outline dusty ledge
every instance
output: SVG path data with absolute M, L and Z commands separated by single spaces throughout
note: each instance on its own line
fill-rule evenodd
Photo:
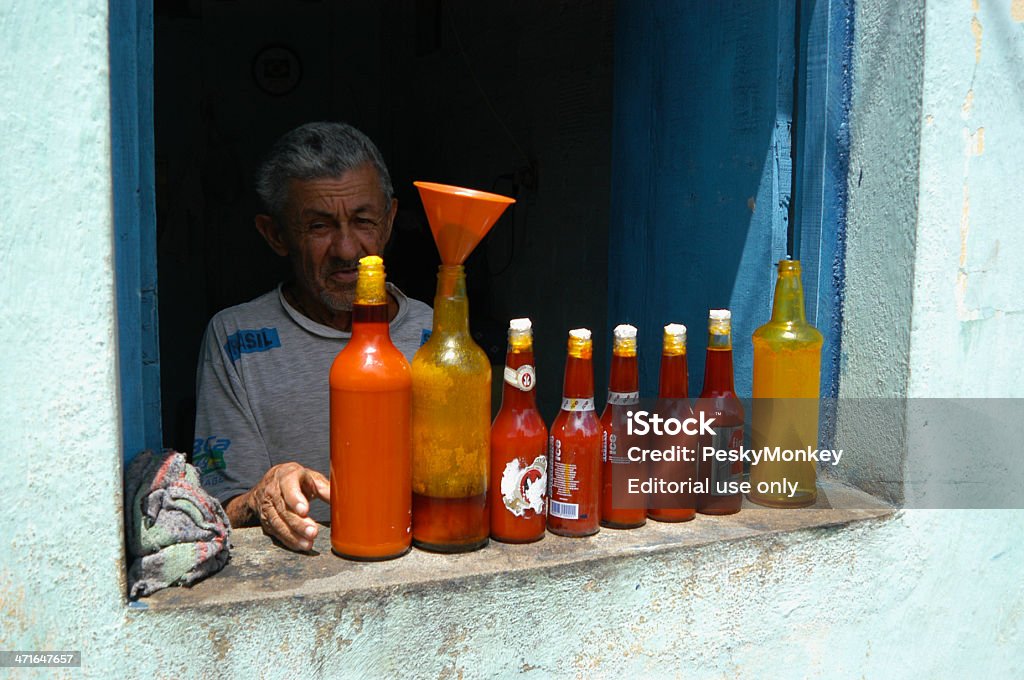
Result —
M 136 609 L 161 610 L 244 603 L 296 597 L 336 597 L 348 592 L 447 581 L 644 555 L 727 541 L 744 540 L 784 533 L 842 525 L 890 516 L 896 509 L 860 491 L 838 483 L 822 480 L 819 484 L 819 502 L 813 507 L 795 510 L 771 510 L 745 502 L 742 512 L 721 518 L 698 515 L 694 521 L 672 524 L 650 521 L 643 527 L 631 530 L 602 529 L 598 535 L 577 540 L 548 534 L 539 542 L 526 545 L 508 545 L 494 541 L 478 552 L 446 556 L 414 549 L 402 558 L 385 562 L 361 563 L 340 559 L 331 553 L 328 528 L 322 528 L 311 554 L 296 554 L 277 546 L 258 529 L 243 529 L 234 531 L 232 560 L 222 571 L 191 588 L 169 588 L 133 604 Z

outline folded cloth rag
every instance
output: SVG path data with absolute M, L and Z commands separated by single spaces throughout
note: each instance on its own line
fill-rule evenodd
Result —
M 133 460 L 127 469 L 125 494 L 126 540 L 131 562 L 128 577 L 131 598 L 146 596 L 166 587 L 176 585 L 190 585 L 220 570 L 228 562 L 230 551 L 230 524 L 222 506 L 201 487 L 197 470 L 186 461 L 185 455 L 172 451 L 161 455 L 147 449 Z

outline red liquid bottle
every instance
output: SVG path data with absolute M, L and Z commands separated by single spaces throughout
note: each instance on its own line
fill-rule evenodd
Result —
M 709 310 L 709 332 L 703 389 L 694 409 L 699 413 L 704 412 L 706 419 L 714 418 L 713 429 L 714 435 L 701 435 L 700 440 L 700 453 L 698 457 L 698 477 L 708 491 L 697 496 L 697 511 L 703 514 L 714 515 L 734 514 L 740 510 L 742 498 L 738 485 L 742 478 L 743 466 L 741 460 L 732 461 L 722 458 L 706 458 L 706 448 L 712 448 L 716 451 L 739 451 L 743 443 L 744 410 L 734 390 L 732 345 L 731 340 L 731 314 L 729 310 Z
M 698 439 L 696 435 L 688 435 L 682 432 L 671 438 L 671 444 L 688 450 L 691 460 L 660 461 L 651 463 L 650 472 L 652 477 L 677 482 L 688 491 L 670 495 L 657 494 L 652 496 L 647 514 L 649 518 L 663 522 L 680 522 L 692 520 L 696 514 L 696 495 L 691 489 L 697 478 Z M 660 370 L 658 412 L 663 418 L 677 418 L 681 423 L 694 416 L 688 397 L 688 368 L 686 352 L 686 327 L 681 324 L 669 324 L 664 327 L 663 350 Z M 663 445 L 654 448 L 665 449 Z
M 626 530 L 646 524 L 646 497 L 642 494 L 629 494 L 629 478 L 643 480 L 646 476 L 646 464 L 629 460 L 628 451 L 633 445 L 643 445 L 642 437 L 627 434 L 627 413 L 633 410 L 639 402 L 639 388 L 636 329 L 633 325 L 621 324 L 614 329 L 613 350 L 610 374 L 608 401 L 600 420 L 602 425 L 602 467 L 601 526 Z
M 547 428 L 536 406 L 534 354 L 532 340 L 532 325 L 529 319 L 513 319 L 510 323 L 501 407 L 491 427 L 490 506 L 490 532 L 493 539 L 508 543 L 528 543 L 544 538 L 546 519 L 545 510 L 547 486 Z
M 551 532 L 562 536 L 581 537 L 599 532 L 599 508 L 601 477 L 600 463 L 602 428 L 594 409 L 594 398 L 591 332 L 586 329 L 576 329 L 569 332 L 568 351 L 564 382 L 562 406 L 551 427 L 549 441 L 549 495 L 548 528 Z
M 352 337 L 333 362 L 330 373 L 331 534 L 332 551 L 343 557 L 359 560 L 383 560 L 400 556 L 409 551 L 411 543 L 411 445 L 411 371 L 409 363 L 390 341 L 383 261 L 377 255 L 360 259 L 356 296 L 352 312 Z

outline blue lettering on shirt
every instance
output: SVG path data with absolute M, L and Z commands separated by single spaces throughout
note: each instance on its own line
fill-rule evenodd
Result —
M 205 475 L 216 470 L 223 470 L 227 468 L 223 453 L 231 446 L 231 439 L 214 436 L 204 438 L 198 438 L 194 440 L 193 451 L 193 463 L 205 479 Z
M 421 330 L 420 346 L 421 347 L 428 341 L 432 334 L 432 330 L 425 328 Z
M 276 328 L 263 328 L 256 330 L 239 330 L 228 338 L 223 348 L 233 363 L 244 353 L 262 352 L 275 348 L 281 347 L 279 336 Z

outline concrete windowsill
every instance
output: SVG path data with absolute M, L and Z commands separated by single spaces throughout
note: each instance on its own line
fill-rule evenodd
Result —
M 550 569 L 555 567 L 685 549 L 717 542 L 747 540 L 784 533 L 846 525 L 854 522 L 882 518 L 894 514 L 895 508 L 854 488 L 827 480 L 819 481 L 819 503 L 809 508 L 789 510 L 768 509 L 745 502 L 742 512 L 724 517 L 699 516 L 694 521 L 672 524 L 650 521 L 643 527 L 631 530 L 602 529 L 597 535 L 577 540 L 548 534 L 539 542 L 523 545 L 507 545 L 492 540 L 486 548 L 472 553 L 445 555 L 414 550 L 397 560 L 369 563 L 354 562 L 336 557 L 330 550 L 330 530 L 322 527 L 311 554 L 293 553 L 273 544 L 258 528 L 233 531 L 234 548 L 230 563 L 219 573 L 189 588 L 168 588 L 136 604 L 153 611 L 247 603 L 284 598 L 334 597 L 355 591 L 465 579 L 503 573 Z

